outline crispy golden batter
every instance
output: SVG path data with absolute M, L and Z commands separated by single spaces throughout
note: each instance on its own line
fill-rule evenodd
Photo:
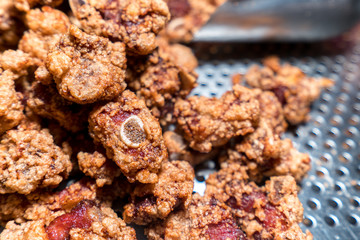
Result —
M 21 102 L 22 98 L 22 94 L 15 92 L 15 81 L 16 77 L 10 70 L 4 71 L 0 68 L 0 126 L 0 135 L 6 131 L 18 125 L 24 117 L 23 111 L 24 107 Z
M 41 6 L 45 6 L 43 5 L 54 7 L 58 6 L 64 1 L 62 0 L 13 0 L 15 5 L 18 10 L 26 12 L 30 10 L 30 9 L 40 5 Z
M 278 57 L 269 57 L 264 60 L 265 67 L 261 68 L 256 65 L 252 66 L 244 76 L 246 81 L 250 86 L 274 92 L 283 106 L 285 118 L 289 123 L 295 125 L 307 121 L 309 117 L 308 115 L 311 103 L 319 97 L 322 89 L 333 85 L 333 82 L 329 79 L 325 78 L 317 79 L 306 76 L 300 69 L 289 64 L 280 65 Z
M 193 38 L 194 33 L 197 31 L 207 22 L 211 15 L 216 9 L 219 6 L 227 0 L 164 0 L 167 2 L 171 15 L 171 19 L 169 23 L 161 34 L 166 37 L 171 41 L 178 42 L 178 41 L 185 42 L 190 42 Z
M 100 36 L 107 37 L 116 41 L 121 41 L 125 43 L 129 52 L 134 54 L 145 55 L 150 53 L 156 48 L 156 42 L 155 38 L 159 31 L 163 29 L 170 16 L 166 3 L 161 0 L 80 0 L 70 0 L 70 5 L 74 14 L 79 20 L 83 29 L 89 33 L 94 33 Z
M 40 9 L 34 9 L 27 12 L 26 17 L 26 23 L 29 28 L 29 30 L 25 32 L 19 43 L 18 48 L 24 52 L 29 53 L 33 57 L 40 59 L 42 63 L 45 61 L 49 50 L 60 40 L 62 34 L 67 34 L 70 24 L 68 17 L 63 12 L 54 9 L 50 7 L 45 6 Z
M 20 78 L 20 77 L 29 75 L 29 74 L 33 73 L 36 68 L 40 63 L 41 62 L 37 59 L 33 58 L 28 54 L 20 50 L 8 50 L 0 54 L 0 67 L 4 70 L 9 70 L 13 72 L 14 75 L 15 73 L 16 78 Z
M 60 96 L 58 92 L 54 83 L 48 85 L 44 85 L 38 81 L 34 81 L 29 92 L 28 92 L 26 104 L 33 112 L 42 117 L 56 120 L 62 126 L 66 129 L 73 132 L 77 132 L 83 130 L 87 128 L 87 119 L 91 108 L 87 106 L 81 106 L 65 99 Z
M 125 90 L 116 102 L 111 102 L 94 109 L 89 118 L 89 128 L 91 136 L 98 142 L 102 143 L 107 152 L 107 156 L 111 159 L 113 159 L 130 182 L 138 181 L 142 183 L 154 183 L 158 180 L 157 175 L 162 163 L 167 157 L 167 152 L 163 142 L 162 131 L 158 122 L 146 106 L 143 100 L 138 99 L 134 93 Z
M 190 147 L 200 152 L 210 152 L 212 148 L 226 144 L 232 137 L 243 135 L 253 132 L 257 124 L 259 116 L 259 105 L 258 101 L 255 97 L 254 91 L 236 84 L 232 91 L 227 92 L 219 99 L 193 96 L 185 100 L 180 99 L 176 102 L 175 107 L 174 114 L 177 119 L 178 126 L 183 130 L 185 139 L 190 142 Z
M 124 45 L 120 42 L 112 43 L 108 39 L 86 34 L 72 24 L 68 35 L 63 36 L 57 44 L 49 51 L 46 63 L 46 67 L 53 76 L 58 88 L 60 95 L 69 100 L 80 104 L 91 103 L 101 100 L 110 100 L 117 96 L 125 89 L 126 85 L 124 81 L 126 64 L 125 51 Z
M 131 202 L 124 207 L 123 219 L 128 223 L 133 222 L 142 225 L 148 224 L 157 219 L 163 219 L 176 209 L 181 208 L 179 209 L 187 208 L 191 201 L 193 188 L 194 170 L 187 162 L 183 161 L 164 162 L 158 176 L 159 180 L 156 184 L 142 184 L 135 187 L 131 194 Z
M 38 188 L 57 186 L 63 179 L 67 177 L 72 167 L 69 157 L 63 150 L 54 144 L 53 139 L 47 129 L 41 130 L 8 130 L 2 137 L 0 143 L 0 194 L 11 193 L 16 192 L 24 194 L 28 194 Z
M 146 104 L 152 112 L 155 117 L 157 117 L 162 125 L 166 125 L 173 122 L 173 109 L 176 98 L 180 97 L 185 98 L 196 85 L 197 74 L 194 71 L 198 64 L 196 59 L 191 50 L 185 46 L 178 44 L 169 45 L 165 40 L 159 39 L 159 46 L 153 53 L 139 60 L 139 58 L 130 58 L 129 61 L 126 78 L 129 88 L 136 92 L 137 96 L 144 99 Z

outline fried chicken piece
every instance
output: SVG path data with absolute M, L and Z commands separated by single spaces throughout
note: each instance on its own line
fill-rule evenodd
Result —
M 164 39 L 158 39 L 159 47 L 151 54 L 141 59 L 135 58 L 129 60 L 129 67 L 127 70 L 127 75 L 126 80 L 130 89 L 136 92 L 138 97 L 144 99 L 146 104 L 152 112 L 154 116 L 158 118 L 161 124 L 165 126 L 169 123 L 173 123 L 173 112 L 175 100 L 179 97 L 185 98 L 196 85 L 197 75 L 194 70 L 198 64 L 196 59 L 191 50 L 185 46 L 178 44 L 168 44 Z
M 44 5 L 52 7 L 56 7 L 60 5 L 63 1 L 64 0 L 13 0 L 15 5 L 17 9 L 21 11 L 28 12 L 30 9 L 40 5 L 40 6 L 44 6 Z
M 156 184 L 143 184 L 137 185 L 131 194 L 131 202 L 124 207 L 123 217 L 126 223 L 130 223 L 132 222 L 141 225 L 145 225 L 157 219 L 163 219 L 176 209 L 185 209 L 190 205 L 193 190 L 194 170 L 187 162 L 183 161 L 164 162 L 158 176 L 159 180 Z
M 53 76 L 58 88 L 60 95 L 69 100 L 80 104 L 91 103 L 102 100 L 110 100 L 117 96 L 125 89 L 126 85 L 124 81 L 126 64 L 125 51 L 124 45 L 120 42 L 112 43 L 108 39 L 86 34 L 72 24 L 70 27 L 69 34 L 62 37 L 55 47 L 50 50 L 46 62 L 46 67 Z
M 163 140 L 162 131 L 158 122 L 146 106 L 143 100 L 138 99 L 134 93 L 127 90 L 122 93 L 116 102 L 110 102 L 102 106 L 95 108 L 89 117 L 89 126 L 90 134 L 96 142 L 102 143 L 107 152 L 107 156 L 114 161 L 120 168 L 123 174 L 127 177 L 130 182 L 138 181 L 142 183 L 156 183 L 158 179 L 157 174 L 160 169 L 162 163 L 167 157 L 167 152 Z
M 47 129 L 37 130 L 23 130 L 8 130 L 2 137 L 0 143 L 0 194 L 11 193 L 17 192 L 23 194 L 28 194 L 38 188 L 51 187 L 57 186 L 61 181 L 67 177 L 72 167 L 68 154 L 54 144 L 53 139 Z
M 78 162 L 80 169 L 85 175 L 90 177 L 96 179 L 96 183 L 98 187 L 102 187 L 106 185 L 112 184 L 115 178 L 121 176 L 121 171 L 119 167 L 111 160 L 107 159 L 106 155 L 98 151 L 94 151 L 93 153 L 83 152 L 82 151 L 77 154 Z
M 56 120 L 63 127 L 68 130 L 72 132 L 78 132 L 87 128 L 87 121 L 88 115 L 91 109 L 89 106 L 83 106 L 76 104 L 61 97 L 58 92 L 54 83 L 48 85 L 44 85 L 38 81 L 34 81 L 28 94 L 27 105 L 33 112 L 42 117 Z
M 222 4 L 227 0 L 225 0 L 165 0 L 167 2 L 171 15 L 171 19 L 169 23 L 161 34 L 168 38 L 170 41 L 177 42 L 189 42 L 193 39 L 193 35 L 207 22 L 213 12 Z
M 42 64 L 45 62 L 48 52 L 60 39 L 62 34 L 67 34 L 70 24 L 70 20 L 63 12 L 59 11 L 47 6 L 45 6 L 40 9 L 34 9 L 27 12 L 26 17 L 26 23 L 29 28 L 29 30 L 25 32 L 19 43 L 18 48 L 24 52 L 29 53 L 33 57 L 40 59 Z
M 184 131 L 184 138 L 190 143 L 190 147 L 197 151 L 205 153 L 210 152 L 212 148 L 224 145 L 233 137 L 247 134 L 254 131 L 259 117 L 259 104 L 255 96 L 254 91 L 236 84 L 232 90 L 225 93 L 220 99 L 203 97 L 193 96 L 185 100 L 179 99 L 175 104 L 174 115 L 177 119 L 178 126 Z
M 0 67 L 4 70 L 8 70 L 14 73 L 17 79 L 23 76 L 27 76 L 35 71 L 36 67 L 38 66 L 40 62 L 36 59 L 31 57 L 29 54 L 25 53 L 20 50 L 8 50 L 0 54 Z
M 10 48 L 16 48 L 17 45 L 24 30 L 24 26 L 21 20 L 21 17 L 15 7 L 13 0 L 1 0 L 0 3 L 0 52 Z
M 10 70 L 4 71 L 0 68 L 0 93 L 1 91 L 0 100 L 0 136 L 6 131 L 18 125 L 24 117 L 23 111 L 24 107 L 21 102 L 22 98 L 22 94 L 15 92 L 15 81 L 16 77 Z
M 51 240 L 70 239 L 74 240 L 79 239 L 136 239 L 135 230 L 130 227 L 127 227 L 123 220 L 117 217 L 116 213 L 110 208 L 101 204 L 99 204 L 93 201 L 83 200 L 68 212 L 55 218 L 50 224 L 46 224 L 44 220 L 31 221 L 18 225 L 12 221 L 7 224 L 5 230 L 1 235 L 1 239 L 35 239 Z
M 264 60 L 264 65 L 263 69 L 256 65 L 251 67 L 244 77 L 246 81 L 250 86 L 274 92 L 277 97 L 283 106 L 285 118 L 291 124 L 295 125 L 307 121 L 309 118 L 308 114 L 310 110 L 310 104 L 319 97 L 322 89 L 333 85 L 332 80 L 325 78 L 316 79 L 305 75 L 299 68 L 288 64 L 280 65 L 278 57 L 269 57 Z
M 94 33 L 97 35 L 106 37 L 115 41 L 121 41 L 125 43 L 128 51 L 133 54 L 140 55 L 146 55 L 152 52 L 156 46 L 156 36 L 164 27 L 170 16 L 166 3 L 161 0 L 102 0 L 98 1 L 86 0 L 70 0 L 70 5 L 73 12 L 80 22 L 82 28 L 88 33 Z

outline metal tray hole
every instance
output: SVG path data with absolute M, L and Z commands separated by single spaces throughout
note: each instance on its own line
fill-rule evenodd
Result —
M 336 184 L 335 182 L 334 189 L 334 190 L 338 192 L 343 191 L 347 190 L 346 189 L 345 185 L 343 183 L 339 182 L 337 182 Z
M 320 183 L 314 183 L 311 187 L 312 191 L 316 193 L 322 193 L 324 188 L 322 184 Z
M 359 116 L 356 115 L 352 116 L 349 120 L 349 124 L 356 126 L 358 126 L 360 122 L 360 120 Z
M 331 226 L 332 227 L 336 226 L 339 222 L 339 221 L 337 217 L 333 215 L 328 215 L 330 216 L 325 216 L 324 219 L 327 225 Z
M 352 158 L 351 154 L 347 153 L 349 152 L 344 152 L 340 157 L 339 155 L 339 160 L 344 163 L 346 164 L 347 163 L 352 162 Z
M 329 206 L 330 206 L 335 209 L 338 209 L 342 207 L 342 203 L 340 199 L 336 198 L 331 198 L 333 199 L 329 199 L 328 202 Z
M 327 140 L 326 142 L 325 140 L 324 146 L 325 148 L 330 149 L 336 148 L 336 143 L 335 142 L 331 140 Z
M 351 199 L 350 200 L 351 204 L 356 208 L 360 207 L 360 198 L 356 197 L 355 197 Z
M 312 198 L 308 200 L 307 203 L 307 204 L 311 209 L 316 210 L 320 209 L 321 207 L 321 203 L 317 200 L 318 199 Z
M 341 167 L 335 170 L 335 171 L 337 175 L 337 176 L 342 177 L 346 176 L 349 173 L 347 168 L 343 167 Z
M 347 139 L 346 141 L 342 143 L 342 145 L 343 149 L 347 150 L 355 148 L 356 145 L 354 141 L 350 139 Z
M 356 128 L 352 126 L 350 127 L 346 130 L 345 129 L 345 133 L 348 137 L 352 137 L 358 135 L 358 131 L 357 128 Z
M 314 227 L 316 226 L 316 222 L 315 218 L 314 218 L 311 216 L 306 216 L 305 218 L 304 216 L 303 223 L 306 227 L 312 228 L 310 227 Z
M 324 155 L 320 157 L 320 160 L 325 163 L 331 162 L 332 160 L 332 156 L 329 154 L 328 153 L 324 154 Z
M 329 110 L 327 106 L 325 105 L 320 105 L 318 109 L 318 112 L 321 113 L 326 114 L 328 111 Z
M 333 116 L 330 120 L 330 123 L 335 126 L 338 126 L 342 124 L 343 122 L 343 120 L 341 116 L 337 115 Z
M 339 136 L 340 132 L 338 128 L 334 127 L 333 127 L 328 131 L 328 135 L 331 137 L 335 137 L 334 138 Z
M 359 225 L 360 221 L 360 220 L 359 216 L 358 216 L 354 214 L 350 215 L 346 217 L 347 220 L 350 224 L 355 226 L 356 224 L 356 226 Z
M 344 113 L 346 110 L 345 106 L 343 105 L 337 105 L 334 110 L 335 115 L 336 114 L 340 114 L 340 115 Z
M 323 168 L 320 168 L 316 170 L 316 174 L 317 176 L 322 178 L 328 175 L 328 173 L 327 169 Z

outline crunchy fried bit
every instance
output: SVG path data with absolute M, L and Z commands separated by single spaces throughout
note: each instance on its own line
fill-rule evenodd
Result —
M 208 20 L 217 7 L 221 5 L 226 0 L 216 0 L 218 1 L 210 0 L 165 0 L 167 3 L 172 17 L 169 23 L 165 29 L 161 34 L 167 37 L 171 41 L 179 42 L 177 41 L 187 42 L 191 41 L 195 32 L 199 30 Z
M 37 81 L 34 81 L 27 97 L 27 106 L 35 113 L 43 117 L 56 120 L 62 126 L 66 129 L 75 132 L 86 129 L 87 127 L 87 118 L 91 108 L 79 105 L 69 101 L 61 97 L 57 91 L 55 84 L 45 85 Z
M 30 9 L 40 5 L 41 6 L 45 5 L 48 6 L 55 7 L 60 5 L 63 1 L 64 0 L 13 0 L 15 5 L 18 10 L 26 12 L 30 10 Z
M 254 91 L 236 84 L 232 91 L 227 92 L 219 99 L 193 96 L 185 100 L 180 99 L 176 102 L 174 114 L 177 119 L 178 126 L 184 131 L 184 138 L 190 142 L 190 147 L 200 152 L 210 152 L 212 148 L 226 144 L 232 137 L 243 135 L 253 132 L 258 120 L 259 114 L 259 104 L 255 96 Z
M 28 194 L 38 188 L 57 186 L 63 179 L 67 177 L 72 167 L 68 155 L 60 148 L 53 143 L 53 139 L 47 129 L 41 130 L 8 130 L 2 137 L 0 143 L 0 194 L 17 192 L 23 194 Z
M 40 59 L 42 63 L 45 61 L 49 50 L 60 40 L 62 34 L 67 34 L 70 24 L 68 17 L 62 12 L 54 9 L 50 7 L 45 6 L 40 9 L 34 9 L 29 11 L 26 15 L 26 23 L 30 29 L 25 32 L 21 40 L 20 40 L 18 48 L 23 51 L 30 54 L 33 57 Z
M 124 207 L 123 219 L 128 223 L 133 222 L 137 224 L 144 225 L 149 223 L 159 218 L 163 219 L 169 215 L 173 211 L 178 208 L 187 208 L 191 201 L 193 186 L 194 172 L 191 166 L 187 162 L 181 161 L 164 162 L 159 174 L 159 181 L 154 184 L 145 184 L 137 185 L 131 194 L 131 202 Z
M 39 61 L 37 59 L 33 58 L 28 54 L 23 52 L 20 50 L 8 50 L 0 54 L 0 67 L 4 70 L 9 70 L 13 72 L 15 74 L 16 78 L 29 75 L 29 73 L 33 72 L 38 65 L 39 65 Z
M 288 64 L 280 65 L 278 57 L 271 57 L 264 60 L 265 67 L 261 68 L 256 65 L 250 68 L 248 72 L 244 76 L 246 81 L 250 86 L 274 92 L 277 97 L 283 106 L 285 118 L 289 123 L 295 125 L 307 121 L 309 117 L 308 115 L 311 103 L 319 97 L 322 89 L 333 85 L 332 80 L 325 78 L 317 79 L 306 76 L 299 68 Z
M 22 94 L 15 92 L 15 85 L 14 81 L 16 78 L 14 74 L 10 71 L 3 71 L 0 67 L 0 127 L 0 135 L 6 131 L 18 125 L 24 117 L 23 111 L 24 107 L 21 102 L 22 98 Z
M 165 125 L 172 122 L 173 108 L 176 97 L 186 97 L 196 85 L 197 74 L 193 71 L 197 66 L 197 61 L 191 50 L 188 48 L 179 44 L 170 45 L 163 40 L 159 40 L 159 46 L 156 50 L 141 61 L 137 58 L 133 59 L 134 63 L 130 60 L 126 79 L 129 87 L 136 92 L 137 96 L 144 99 L 146 104 L 151 110 L 154 116 L 158 118 L 161 124 Z
M 159 124 L 145 105 L 144 101 L 137 98 L 134 93 L 127 90 L 122 93 L 116 102 L 110 102 L 103 106 L 98 107 L 90 114 L 89 123 L 90 133 L 94 140 L 101 143 L 105 148 L 110 159 L 113 159 L 130 182 L 138 181 L 142 183 L 153 183 L 157 182 L 157 173 L 160 169 L 162 161 L 167 159 L 167 152 L 163 141 L 162 132 Z
M 116 213 L 110 208 L 92 201 L 84 200 L 79 203 L 67 213 L 60 215 L 48 224 L 43 220 L 31 221 L 18 225 L 11 221 L 6 226 L 6 230 L 1 234 L 1 238 L 10 239 L 31 239 L 27 237 L 30 235 L 32 240 L 36 235 L 37 239 L 50 240 L 75 239 L 136 239 L 135 231 L 131 227 L 127 227 L 123 220 L 117 217 Z
M 0 3 L 0 52 L 6 49 L 10 48 L 14 48 L 16 47 L 21 36 L 24 30 L 24 27 L 20 18 L 20 14 L 16 10 L 13 0 L 1 0 Z
M 302 221 L 303 208 L 297 196 L 297 186 L 295 180 L 290 176 L 273 177 L 268 181 L 264 187 L 259 187 L 252 182 L 248 182 L 246 173 L 244 168 L 237 164 L 224 164 L 222 169 L 217 173 L 210 175 L 207 181 L 206 196 L 214 198 L 230 207 L 237 220 L 237 224 L 249 239 L 313 239 L 310 233 L 304 234 L 297 223 Z
M 125 89 L 126 85 L 124 80 L 125 76 L 126 61 L 124 45 L 120 42 L 112 43 L 108 39 L 86 34 L 73 25 L 71 25 L 68 35 L 63 36 L 53 49 L 49 51 L 46 63 L 46 67 L 53 76 L 60 94 L 65 98 L 80 104 L 91 103 L 101 100 L 110 100 L 117 96 Z
M 70 0 L 70 5 L 74 14 L 79 20 L 83 29 L 89 33 L 94 33 L 100 36 L 104 36 L 116 41 L 121 41 L 125 43 L 128 51 L 135 54 L 144 55 L 151 53 L 156 48 L 156 42 L 155 38 L 159 31 L 163 29 L 170 16 L 166 3 L 161 0 L 102 0 L 98 1 L 84 0 Z
M 77 156 L 80 169 L 86 175 L 96 179 L 97 186 L 102 187 L 106 185 L 112 184 L 113 180 L 121 175 L 121 172 L 117 165 L 112 161 L 106 158 L 106 156 L 100 152 L 96 151 L 92 153 L 83 152 L 79 152 Z

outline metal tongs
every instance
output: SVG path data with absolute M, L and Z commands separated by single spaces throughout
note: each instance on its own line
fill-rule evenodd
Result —
M 228 0 L 213 14 L 208 23 L 197 32 L 194 37 L 194 41 L 213 41 L 217 42 L 236 41 L 242 42 L 261 41 L 317 41 L 335 37 L 348 30 L 358 23 L 360 19 L 360 0 Z

